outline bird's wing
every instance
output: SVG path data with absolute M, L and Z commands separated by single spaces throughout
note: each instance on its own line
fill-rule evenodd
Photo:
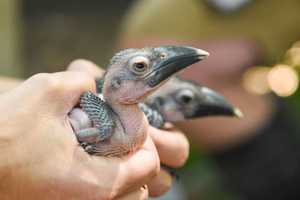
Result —
M 110 137 L 113 133 L 114 129 L 116 126 L 114 118 L 114 113 L 110 106 L 102 100 L 97 96 L 91 92 L 86 92 L 81 95 L 80 100 L 80 105 L 83 110 L 87 113 L 95 128 L 99 129 L 100 134 L 104 136 L 104 138 L 106 138 Z
M 157 128 L 162 128 L 165 122 L 161 114 L 157 111 L 151 108 L 145 104 L 143 103 L 139 103 L 139 107 L 144 113 L 147 118 L 150 125 Z

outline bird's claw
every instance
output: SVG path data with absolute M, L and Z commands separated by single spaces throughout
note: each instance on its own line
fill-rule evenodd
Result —
M 81 142 L 80 145 L 87 153 L 92 153 L 93 151 L 93 145 L 90 144 L 86 142 Z

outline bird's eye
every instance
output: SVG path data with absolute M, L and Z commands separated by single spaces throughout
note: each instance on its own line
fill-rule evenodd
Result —
M 177 96 L 177 101 L 182 104 L 188 104 L 192 102 L 194 98 L 194 93 L 192 91 L 188 90 L 184 90 L 180 92 L 179 92 Z
M 147 64 L 143 62 L 137 62 L 139 63 L 134 63 L 134 67 L 133 65 L 134 69 L 138 72 L 141 72 L 145 70 Z
M 162 53 L 161 52 L 160 57 L 162 60 L 167 58 L 167 54 L 166 53 Z
M 133 58 L 131 61 L 130 66 L 131 64 L 131 69 L 135 74 L 142 75 L 148 71 L 149 65 L 149 60 L 145 57 L 140 56 Z
M 182 97 L 181 95 L 181 101 L 186 104 L 190 103 L 192 101 L 192 97 L 190 96 L 183 95 Z

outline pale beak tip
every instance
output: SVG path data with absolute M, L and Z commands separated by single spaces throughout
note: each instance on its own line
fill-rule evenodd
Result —
M 244 116 L 243 112 L 238 108 L 234 108 L 234 115 L 238 118 L 243 118 Z
M 204 57 L 204 58 L 209 56 L 210 54 L 210 53 L 204 50 L 200 49 L 196 49 L 198 55 L 202 56 L 200 57 Z

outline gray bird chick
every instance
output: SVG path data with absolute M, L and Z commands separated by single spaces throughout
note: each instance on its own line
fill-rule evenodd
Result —
M 143 113 L 139 108 L 138 103 L 142 102 L 148 95 L 159 87 L 171 76 L 180 70 L 207 57 L 208 53 L 202 50 L 190 47 L 182 46 L 160 46 L 162 47 L 138 49 L 127 49 L 118 53 L 112 58 L 110 63 L 104 76 L 102 92 L 104 101 L 94 94 L 90 92 L 84 93 L 80 99 L 80 108 L 76 108 L 70 113 L 71 123 L 73 128 L 80 143 L 82 143 L 86 151 L 92 154 L 103 156 L 115 156 L 119 157 L 127 154 L 133 152 L 141 146 L 145 140 L 147 124 Z
M 145 102 L 150 108 L 156 110 L 162 115 L 164 120 L 170 122 L 176 122 L 185 120 L 209 116 L 234 116 L 239 118 L 243 116 L 242 112 L 237 108 L 233 106 L 221 95 L 211 89 L 207 87 L 202 86 L 194 82 L 182 79 L 178 77 L 173 77 L 158 90 L 154 92 L 149 96 L 147 98 Z

